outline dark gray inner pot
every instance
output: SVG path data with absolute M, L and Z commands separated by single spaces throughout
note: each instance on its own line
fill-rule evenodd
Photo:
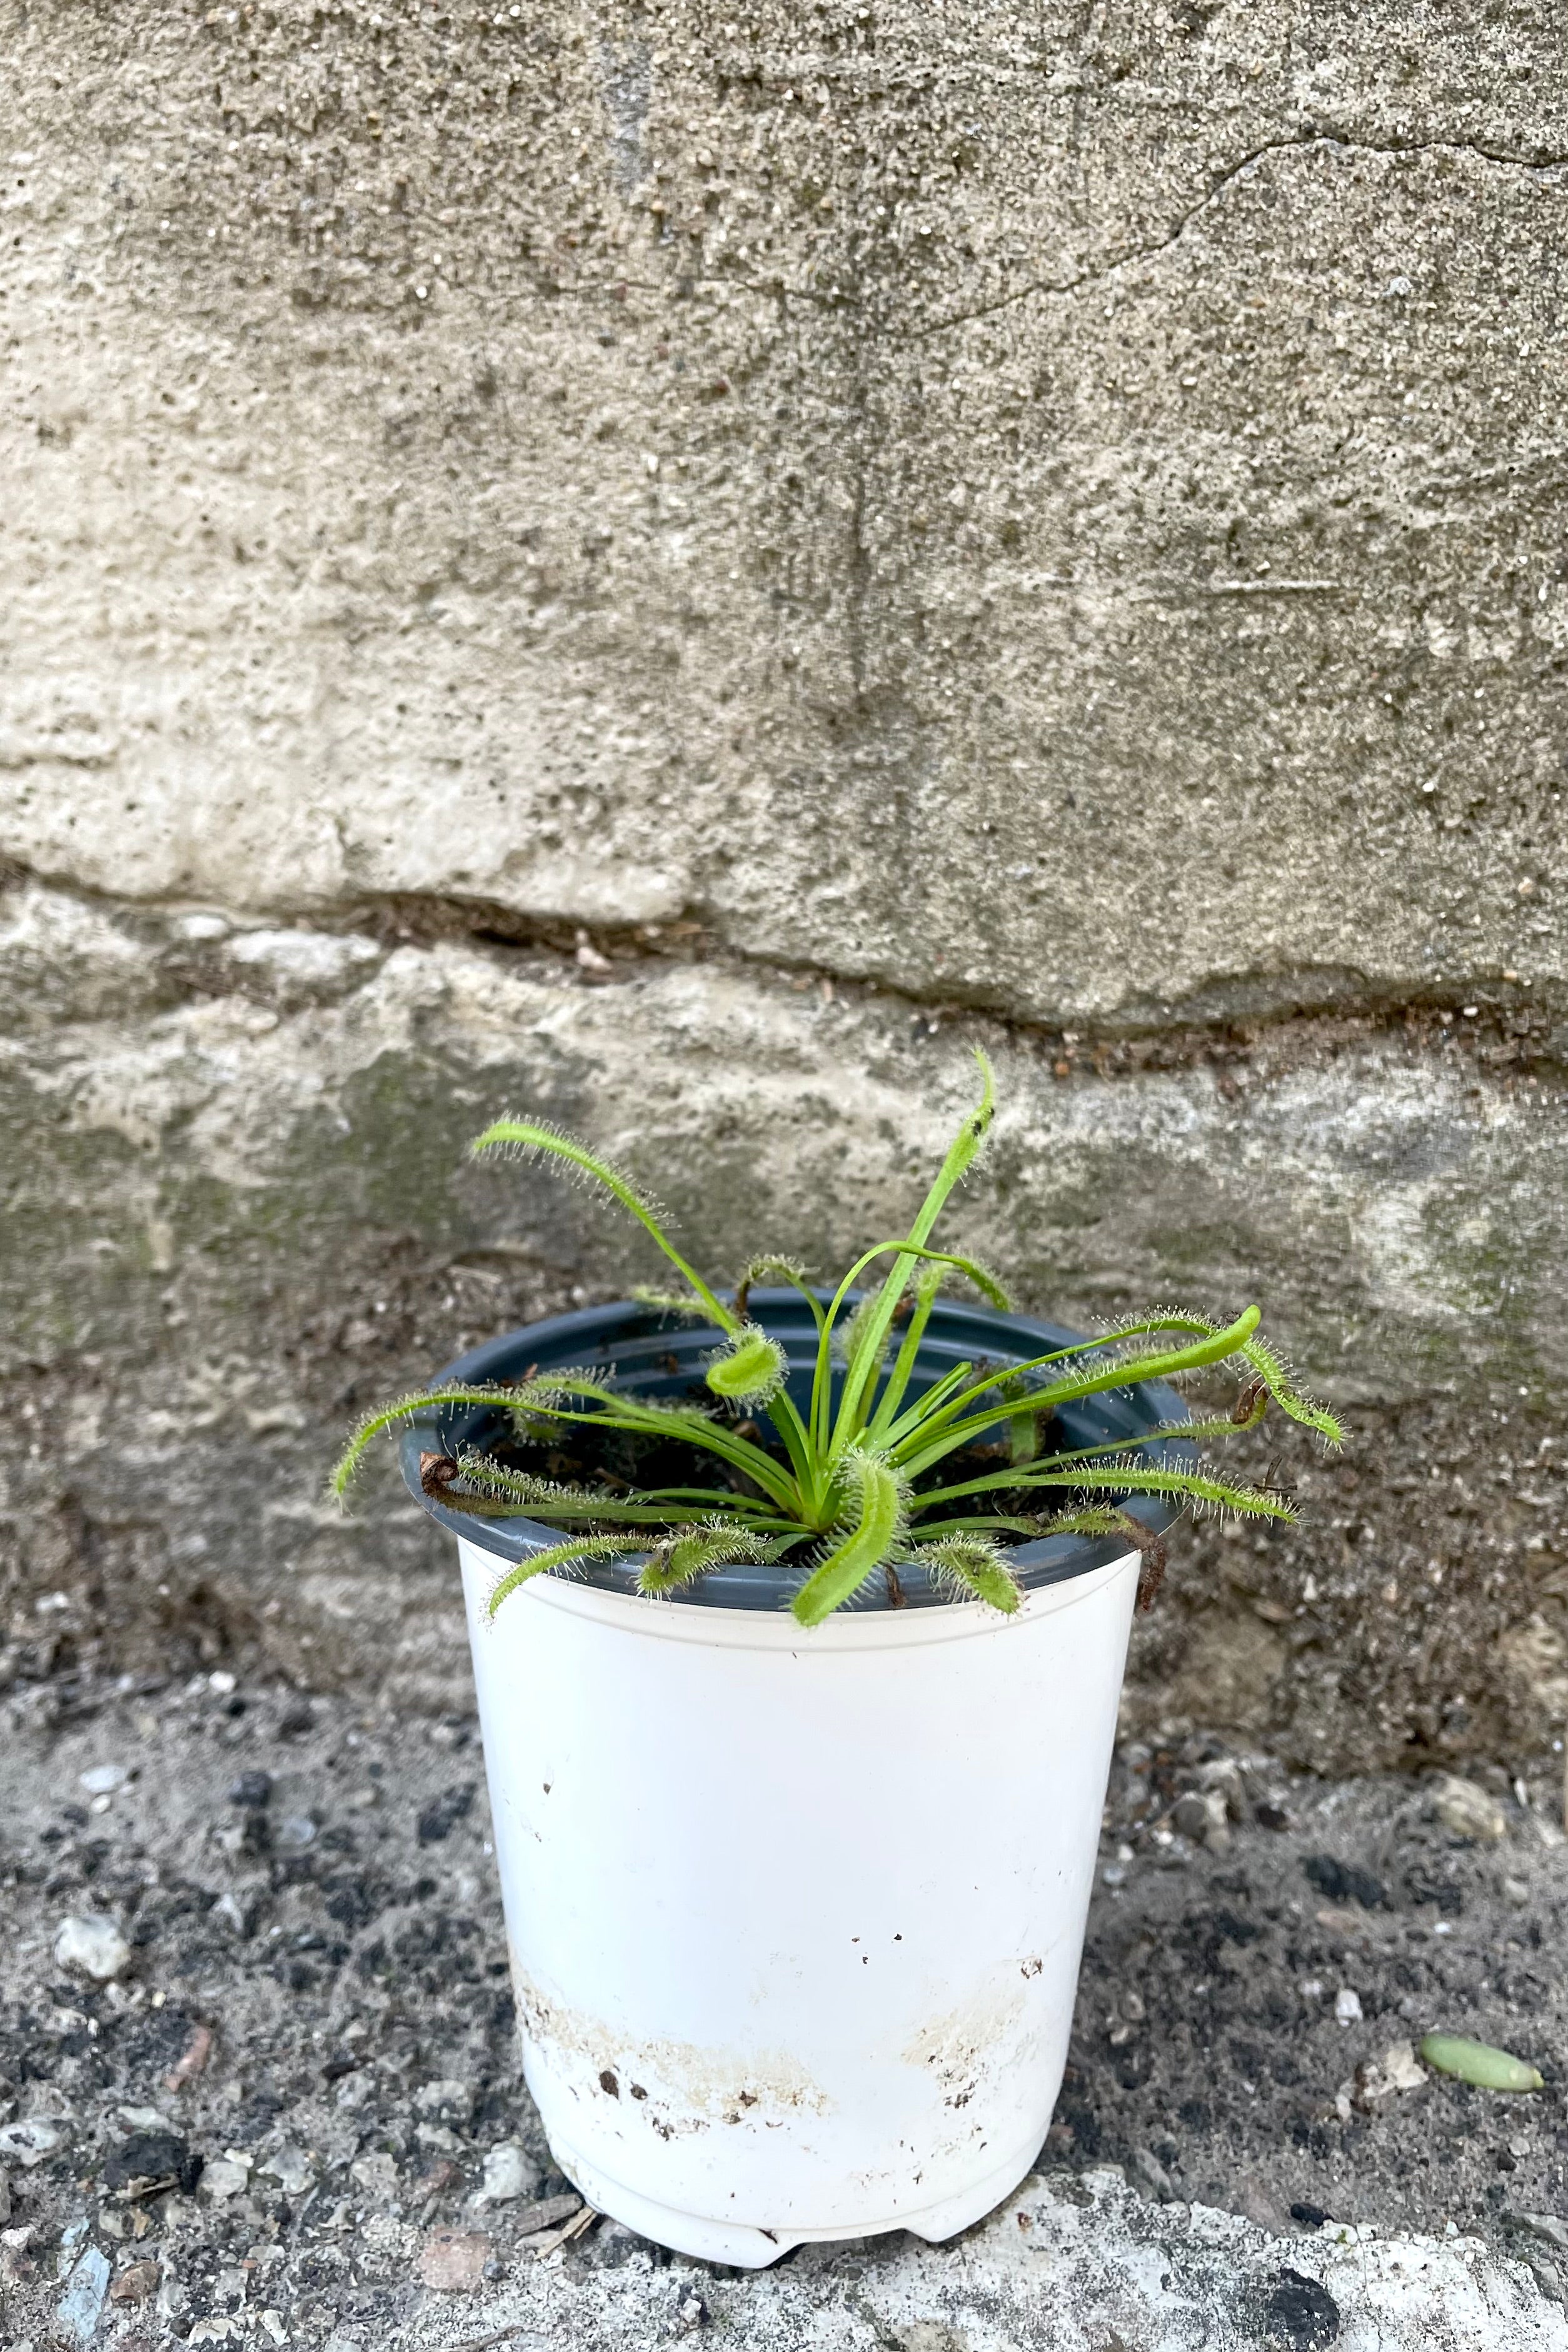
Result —
M 711 1325 L 685 1323 L 637 1303 L 618 1302 L 532 1324 L 489 1341 L 447 1366 L 431 1387 L 519 1381 L 531 1368 L 578 1367 L 627 1391 L 674 1402 L 702 1383 L 704 1363 L 722 1337 Z M 488 1449 L 507 1427 L 503 1408 L 479 1404 L 436 1407 L 416 1416 L 401 1441 L 401 1464 L 406 1485 L 422 1507 L 450 1531 L 494 1556 L 500 1569 L 561 1539 L 561 1532 L 527 1517 L 491 1521 L 456 1511 L 425 1495 L 419 1478 L 420 1453 Z M 997 1368 L 1082 1342 L 1082 1337 L 1056 1324 L 939 1300 L 919 1354 L 911 1397 L 962 1361 L 984 1359 Z M 1058 1417 L 1072 1446 L 1137 1440 L 1141 1433 L 1188 1416 L 1181 1397 L 1163 1381 L 1103 1391 L 1058 1410 Z M 733 1567 L 694 1581 L 668 1605 L 784 1610 L 808 1572 L 809 1553 L 773 1567 Z M 787 1351 L 790 1392 L 803 1412 L 807 1405 L 816 1353 L 816 1328 L 806 1302 L 792 1290 L 752 1290 L 749 1312 Z M 1029 1590 L 1080 1576 L 1123 1555 L 1128 1546 L 1115 1538 L 1065 1536 L 1031 1540 L 1014 1547 L 1009 1557 L 1022 1584 Z M 625 1559 L 588 1563 L 563 1572 L 604 1590 L 634 1594 L 641 1555 L 629 1549 Z M 950 1605 L 953 1596 L 920 1568 L 899 1569 L 906 1606 Z M 1163 1497 L 1135 1496 L 1125 1507 L 1145 1528 L 1162 1532 L 1179 1516 L 1176 1505 Z M 1197 1454 L 1192 1441 L 1166 1439 L 1140 1449 L 1151 1466 L 1190 1467 Z M 870 1577 L 850 1606 L 872 1610 L 892 1606 L 880 1574 Z

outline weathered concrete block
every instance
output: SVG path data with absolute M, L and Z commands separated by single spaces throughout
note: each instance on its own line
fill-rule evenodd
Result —
M 141 1661 L 244 1640 L 315 1677 L 367 1674 L 435 1703 L 462 1672 L 456 1615 L 427 1528 L 390 1496 L 346 1524 L 318 1501 L 329 1430 L 481 1330 L 625 1282 L 633 1259 L 572 1200 L 463 1170 L 463 1139 L 500 1102 L 529 1099 L 626 1149 L 731 1264 L 763 1229 L 826 1264 L 900 1210 L 963 1080 L 955 1004 L 994 1015 L 1009 1108 L 965 1223 L 1037 1303 L 1081 1318 L 1177 1291 L 1220 1301 L 1254 1288 L 1357 1421 L 1354 1460 L 1304 1482 L 1316 1517 L 1264 1553 L 1204 1538 L 1140 1645 L 1131 1705 L 1152 1722 L 1216 1710 L 1324 1762 L 1556 1737 L 1568 1704 L 1555 1454 L 1563 1036 L 1562 488 L 1554 322 L 1563 299 L 1563 66 L 1552 15 L 1304 6 L 947 10 L 929 0 L 784 9 L 317 7 L 78 10 L 43 0 L 6 32 L 6 362 L 0 379 L 0 853 L 20 883 L 5 913 L 6 1492 L 17 1672 L 78 1653 Z
M 813 8 L 577 8 L 528 10 L 34 8 L 7 39 L 14 285 L 0 419 L 11 488 L 1 562 L 0 843 L 38 871 L 111 891 L 281 910 L 412 894 L 537 918 L 630 926 L 698 917 L 742 950 L 1031 1015 L 1121 1024 L 1426 996 L 1514 971 L 1539 986 L 1562 978 L 1563 528 L 1554 320 L 1563 297 L 1563 59 L 1552 14 L 1305 9 L 998 7 L 962 21 L 931 0 Z
M 365 934 L 279 933 L 102 906 L 33 888 L 13 893 L 0 936 L 0 982 L 16 1012 L 0 1062 L 12 1175 L 0 1287 L 6 1337 L 5 1522 L 14 1570 L 11 1671 L 80 1647 L 137 1665 L 255 1645 L 309 1681 L 363 1676 L 423 1705 L 447 1705 L 467 1676 L 454 1578 L 443 1542 L 387 1475 L 371 1478 L 353 1518 L 323 1502 L 321 1481 L 356 1411 L 429 1372 L 483 1334 L 650 1274 L 647 1245 L 547 1175 L 467 1164 L 464 1142 L 500 1108 L 526 1104 L 594 1137 L 660 1193 L 716 1276 L 771 1244 L 828 1272 L 908 1216 L 973 1082 L 972 1037 L 994 1054 L 1003 1108 L 987 1162 L 954 1208 L 954 1236 L 1006 1272 L 1021 1302 L 1087 1325 L 1174 1296 L 1227 1309 L 1258 1296 L 1304 1372 L 1349 1410 L 1353 1444 L 1338 1465 L 1282 1444 L 1279 1465 L 1303 1487 L 1304 1525 L 1286 1537 L 1180 1536 L 1168 1600 L 1140 1638 L 1130 1704 L 1139 1723 L 1215 1718 L 1273 1736 L 1302 1761 L 1342 1764 L 1534 1745 L 1561 1727 L 1568 1556 L 1556 1447 L 1564 1339 L 1553 1304 L 1568 1256 L 1556 1180 L 1565 1139 L 1559 1094 L 1519 1077 L 1515 1042 L 1480 1025 L 1299 1024 L 1166 1069 L 1093 1060 L 979 1021 L 914 1018 L 866 988 L 833 996 L 746 967 L 628 960 L 597 974 L 565 958 L 451 943 L 385 950 Z

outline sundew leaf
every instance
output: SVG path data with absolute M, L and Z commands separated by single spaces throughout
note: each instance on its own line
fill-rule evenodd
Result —
M 854 1594 L 870 1573 L 889 1557 L 902 1530 L 905 1510 L 903 1486 L 886 1463 L 858 1448 L 844 1458 L 845 1481 L 855 1500 L 851 1530 L 826 1556 L 797 1593 L 791 1606 L 799 1623 L 813 1628 Z
M 342 1500 L 374 1436 L 445 1405 L 478 1403 L 515 1410 L 523 1391 L 518 1387 L 486 1383 L 440 1388 L 412 1392 L 374 1411 L 363 1418 L 331 1473 L 328 1490 L 337 1500 Z
M 981 1087 L 907 1234 L 862 1252 L 824 1306 L 795 1261 L 770 1253 L 749 1260 L 731 1300 L 720 1297 L 676 1249 L 654 1204 L 613 1161 L 542 1119 L 503 1118 L 477 1138 L 471 1150 L 542 1160 L 609 1197 L 646 1228 L 679 1279 L 636 1294 L 649 1313 L 634 1327 L 645 1340 L 654 1314 L 714 1323 L 721 1346 L 702 1334 L 708 1402 L 686 1380 L 696 1369 L 683 1352 L 658 1359 L 679 1397 L 641 1392 L 642 1368 L 621 1383 L 614 1364 L 538 1370 L 513 1383 L 460 1382 L 395 1398 L 361 1423 L 334 1470 L 331 1489 L 342 1498 L 373 1437 L 439 1416 L 444 1406 L 488 1406 L 554 1469 L 583 1464 L 585 1485 L 511 1468 L 476 1450 L 422 1455 L 422 1481 L 429 1499 L 477 1516 L 539 1517 L 562 1537 L 502 1577 L 492 1607 L 532 1576 L 633 1551 L 647 1590 L 675 1591 L 695 1576 L 813 1547 L 793 1609 L 810 1626 L 850 1601 L 874 1570 L 919 1555 L 954 1588 L 1007 1612 L 1018 1605 L 1009 1538 L 1121 1530 L 1152 1562 L 1163 1549 L 1121 1508 L 1132 1494 L 1279 1520 L 1294 1516 L 1288 1488 L 1229 1480 L 1204 1461 L 1158 1451 L 1168 1441 L 1217 1440 L 1256 1426 L 1270 1404 L 1332 1444 L 1341 1435 L 1333 1416 L 1300 1391 L 1276 1349 L 1258 1336 L 1256 1306 L 1227 1325 L 1170 1308 L 1016 1362 L 988 1356 L 952 1365 L 910 1400 L 938 1293 L 956 1277 L 1003 1310 L 1006 1294 L 983 1264 L 933 1245 L 933 1227 L 951 1193 L 976 1162 L 992 1123 L 995 1100 L 990 1064 L 977 1055 Z M 1233 1409 L 1070 1448 L 1050 1419 L 1058 1406 L 1158 1380 L 1177 1381 L 1223 1360 L 1239 1386 Z M 805 1298 L 817 1327 L 811 1402 L 805 1412 L 791 1399 L 784 1347 L 747 1312 L 753 1285 L 779 1279 Z M 691 1446 L 708 1465 L 670 1464 L 676 1482 L 640 1491 L 593 1469 L 616 1437 Z M 861 1276 L 882 1262 L 868 1297 L 847 1309 Z M 916 1486 L 950 1458 L 953 1484 Z
M 660 1596 L 676 1591 L 704 1574 L 733 1564 L 765 1564 L 776 1559 L 791 1538 L 770 1541 L 744 1525 L 727 1524 L 720 1517 L 711 1517 L 654 1549 L 639 1576 L 638 1590 L 645 1595 Z
M 487 1598 L 486 1613 L 492 1622 L 503 1602 L 518 1589 L 539 1575 L 589 1559 L 624 1556 L 633 1549 L 625 1537 L 584 1536 L 537 1550 L 515 1565 L 500 1578 Z
M 973 1053 L 982 1081 L 981 1099 L 964 1118 L 916 1216 L 900 1253 L 876 1295 L 876 1307 L 847 1371 L 835 1427 L 832 1453 L 840 1458 L 868 1416 L 868 1384 L 873 1385 L 883 1363 L 886 1334 L 904 1290 L 913 1276 L 942 1208 L 952 1189 L 972 1168 L 982 1152 L 994 1116 L 994 1086 L 992 1066 L 984 1052 L 976 1046 Z
M 783 1386 L 787 1373 L 787 1358 L 782 1346 L 755 1324 L 744 1324 L 731 1334 L 724 1349 L 717 1352 L 705 1370 L 706 1384 L 713 1393 L 727 1400 L 759 1407 L 770 1402 Z
M 653 1205 L 613 1163 L 548 1121 L 506 1117 L 492 1123 L 468 1147 L 472 1158 L 498 1151 L 518 1158 L 552 1160 L 608 1194 L 640 1223 L 701 1302 L 703 1307 L 722 1330 L 731 1328 L 734 1318 L 669 1239 Z
M 982 1536 L 950 1535 L 921 1548 L 916 1557 L 965 1598 L 978 1598 L 1005 1615 L 1017 1612 L 1023 1598 L 1019 1584 L 1000 1546 Z

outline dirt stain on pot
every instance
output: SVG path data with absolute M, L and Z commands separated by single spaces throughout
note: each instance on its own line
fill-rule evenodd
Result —
M 552 2074 L 576 2095 L 620 2097 L 623 2078 L 631 2081 L 631 2096 L 647 2123 L 665 2139 L 722 2125 L 776 2128 L 786 2116 L 826 2113 L 832 2102 L 806 2072 L 784 2053 L 714 2051 L 665 2037 L 629 2043 L 602 2021 L 552 1998 L 521 1970 L 513 1954 L 512 1977 L 520 2029 Z
M 945 2105 L 957 2110 L 967 2106 L 988 2077 L 1010 2070 L 1025 2057 L 1025 2044 L 1034 2037 L 1027 2018 L 1030 2001 L 1021 1987 L 999 1989 L 947 2013 L 921 2028 L 899 2053 L 905 2063 L 929 2069 L 941 2086 Z

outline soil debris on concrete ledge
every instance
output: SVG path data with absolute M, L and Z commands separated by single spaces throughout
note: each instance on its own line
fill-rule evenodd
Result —
M 588 2210 L 552 2164 L 520 2073 L 476 1727 L 395 1717 L 215 1672 L 156 1688 L 146 1680 L 82 1685 L 63 1725 L 14 1697 L 0 1774 L 8 1935 L 0 1968 L 0 2333 L 7 2347 L 202 2345 L 452 2347 L 508 2329 L 508 2342 L 639 2347 L 711 2327 L 750 2346 L 1074 2347 L 1218 2343 L 1568 2349 L 1568 1994 L 1554 1961 L 1568 1927 L 1568 1860 L 1547 1781 L 1458 1802 L 1438 1778 L 1324 1784 L 1204 1738 L 1121 1752 L 1114 1776 L 1068 2079 L 1037 2176 L 990 2221 L 941 2250 L 907 2236 L 801 2250 L 768 2274 L 739 2274 L 671 2256 Z M 1429 2073 L 1412 2053 L 1436 2029 L 1501 2044 L 1541 2070 L 1542 2092 L 1507 2099 Z

